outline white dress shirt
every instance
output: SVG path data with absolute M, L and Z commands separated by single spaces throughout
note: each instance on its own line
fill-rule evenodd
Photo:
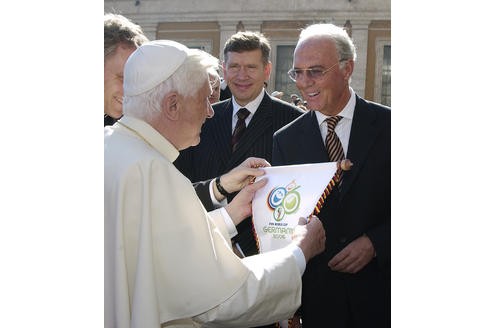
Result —
M 335 132 L 339 138 L 341 142 L 344 152 L 346 157 L 349 143 L 351 129 L 353 116 L 356 102 L 356 97 L 355 93 L 352 88 L 349 87 L 351 93 L 349 101 L 338 115 L 343 117 L 338 123 L 335 128 Z M 328 131 L 327 124 L 325 121 L 329 116 L 327 116 L 318 111 L 315 111 L 319 126 L 322 137 L 324 145 Z
M 248 126 L 251 120 L 263 99 L 265 93 L 265 89 L 262 89 L 260 93 L 255 99 L 244 106 L 240 106 L 236 101 L 234 95 L 232 98 L 233 109 L 232 126 L 232 134 L 234 130 L 238 120 L 237 113 L 241 108 L 246 108 L 250 113 L 250 115 L 245 119 L 246 127 Z

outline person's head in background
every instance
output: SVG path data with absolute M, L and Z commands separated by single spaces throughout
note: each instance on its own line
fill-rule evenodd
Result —
M 134 50 L 148 40 L 139 25 L 135 24 L 125 17 L 121 15 L 113 14 L 104 14 L 104 111 L 105 115 L 117 119 L 122 116 L 123 78 L 124 64 Z
M 212 88 L 212 93 L 209 98 L 210 104 L 213 104 L 220 101 L 220 89 L 221 79 L 217 69 L 212 67 L 208 71 L 208 73 L 210 84 Z
M 284 94 L 283 92 L 279 91 L 275 91 L 271 93 L 271 96 L 279 99 L 283 99 L 282 98 Z
M 243 106 L 252 101 L 260 94 L 264 87 L 264 82 L 269 80 L 272 63 L 269 60 L 270 51 L 271 49 L 268 41 L 261 33 L 245 31 L 247 32 L 239 32 L 231 36 L 224 45 L 224 62 L 223 66 L 224 72 L 224 77 L 236 101 L 239 105 Z
M 125 65 L 124 74 L 124 96 L 123 107 L 124 115 L 140 119 L 147 123 L 174 145 L 177 151 L 199 144 L 201 128 L 207 118 L 212 117 L 214 113 L 209 101 L 212 90 L 209 80 L 208 73 L 212 68 L 217 68 L 219 64 L 218 59 L 201 50 L 188 48 L 180 43 L 169 40 L 155 40 L 144 44 L 131 55 Z

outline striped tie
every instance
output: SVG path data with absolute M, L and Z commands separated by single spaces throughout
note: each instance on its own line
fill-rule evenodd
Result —
M 237 113 L 238 120 L 234 130 L 233 135 L 231 141 L 232 151 L 234 151 L 237 149 L 238 143 L 240 139 L 246 128 L 246 125 L 245 120 L 249 115 L 250 114 L 249 110 L 245 108 L 241 108 Z
M 337 135 L 334 130 L 337 124 L 342 117 L 340 116 L 332 116 L 326 119 L 327 125 L 328 130 L 326 138 L 326 146 L 329 157 L 330 162 L 335 162 L 341 160 L 345 158 L 344 151 L 341 143 Z

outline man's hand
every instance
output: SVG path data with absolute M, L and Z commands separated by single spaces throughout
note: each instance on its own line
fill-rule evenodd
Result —
M 347 273 L 355 273 L 359 271 L 373 259 L 375 252 L 374 247 L 369 238 L 365 234 L 350 243 L 329 261 L 328 265 L 332 270 Z
M 252 200 L 256 191 L 266 185 L 267 181 L 266 178 L 258 181 L 253 184 L 248 185 L 241 190 L 234 198 L 230 203 L 225 206 L 227 212 L 231 218 L 234 224 L 237 225 L 241 222 L 246 218 L 251 215 L 252 211 Z
M 311 258 L 312 258 L 322 252 L 325 248 L 325 244 L 326 238 L 324 229 L 322 224 L 318 217 L 312 216 L 308 224 L 306 219 L 301 217 L 299 220 L 299 224 L 295 227 L 292 237 L 293 242 L 300 247 L 304 254 L 307 263 Z
M 265 159 L 253 157 L 248 158 L 238 166 L 233 169 L 220 177 L 220 183 L 223 188 L 229 193 L 237 192 L 254 180 L 255 177 L 263 176 L 264 172 L 260 167 L 267 167 L 272 166 Z M 221 195 L 214 183 L 214 194 L 218 201 L 223 200 L 224 196 Z

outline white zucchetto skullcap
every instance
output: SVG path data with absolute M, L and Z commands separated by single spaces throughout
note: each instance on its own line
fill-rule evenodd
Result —
M 169 78 L 184 62 L 187 57 L 187 47 L 177 42 L 169 40 L 155 40 L 143 44 L 132 53 L 125 64 L 124 73 L 124 96 L 134 96 L 150 90 Z

